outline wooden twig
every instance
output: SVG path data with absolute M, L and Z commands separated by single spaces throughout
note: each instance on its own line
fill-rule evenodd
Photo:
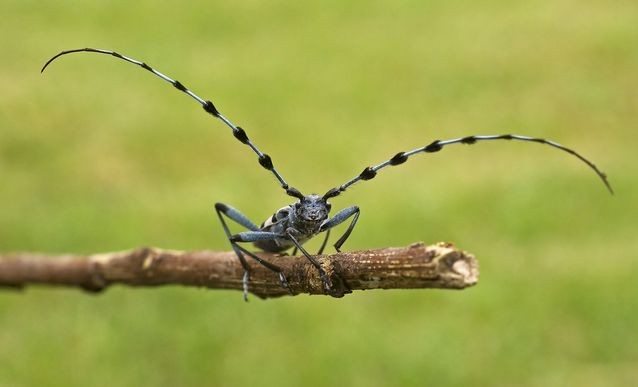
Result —
M 103 290 L 112 284 L 123 284 L 133 286 L 153 286 L 173 284 L 221 289 L 242 290 L 243 269 L 234 252 L 178 251 L 153 248 L 141 248 L 129 251 L 87 255 L 50 255 L 34 253 L 18 253 L 0 254 L 0 287 L 22 288 L 30 284 L 73 286 L 96 292 Z M 447 243 L 440 243 L 430 246 L 417 243 L 407 247 L 348 252 L 317 256 L 318 260 L 332 279 L 339 297 L 354 290 L 422 288 L 462 289 L 478 282 L 478 264 L 473 256 Z M 293 295 L 304 293 L 315 294 L 324 294 L 321 281 L 315 267 L 305 258 L 261 253 L 261 257 L 283 269 Z M 276 275 L 259 264 L 251 261 L 250 292 L 262 298 L 277 297 L 290 294 L 281 285 Z

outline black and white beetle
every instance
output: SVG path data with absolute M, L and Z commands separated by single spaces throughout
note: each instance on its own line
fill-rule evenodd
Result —
M 306 196 L 288 184 L 275 168 L 269 155 L 261 152 L 250 140 L 243 128 L 235 125 L 220 113 L 212 102 L 201 98 L 189 90 L 181 83 L 168 77 L 152 68 L 147 64 L 122 55 L 114 51 L 90 48 L 81 48 L 61 52 L 46 62 L 41 71 L 43 72 L 52 61 L 63 55 L 78 52 L 91 52 L 110 55 L 141 67 L 168 82 L 200 103 L 205 111 L 218 118 L 231 128 L 235 138 L 252 149 L 257 154 L 259 163 L 264 168 L 272 172 L 288 195 L 297 198 L 298 202 L 282 208 L 277 211 L 259 227 L 236 209 L 221 203 L 216 203 L 215 208 L 227 236 L 244 269 L 243 284 L 244 298 L 247 299 L 250 271 L 244 253 L 278 275 L 281 285 L 290 291 L 286 278 L 279 267 L 266 261 L 238 244 L 242 242 L 251 242 L 257 247 L 265 251 L 276 253 L 294 247 L 293 255 L 299 250 L 318 270 L 326 292 L 337 297 L 344 294 L 335 290 L 330 278 L 315 258 L 302 247 L 304 243 L 318 234 L 325 231 L 325 237 L 317 254 L 321 254 L 326 246 L 331 228 L 351 219 L 348 228 L 333 246 L 338 252 L 355 227 L 360 211 L 357 206 L 351 206 L 336 213 L 333 217 L 329 217 L 331 206 L 328 200 L 339 195 L 356 182 L 374 178 L 380 169 L 401 164 L 407 161 L 410 156 L 420 153 L 432 153 L 440 151 L 444 146 L 457 143 L 466 144 L 473 144 L 479 141 L 496 140 L 515 140 L 542 143 L 572 154 L 584 162 L 596 172 L 611 193 L 613 192 L 605 174 L 591 162 L 576 152 L 557 143 L 546 139 L 511 134 L 499 135 L 476 135 L 448 140 L 436 140 L 427 145 L 410 151 L 397 153 L 389 159 L 377 165 L 365 168 L 360 174 L 343 184 L 329 190 L 323 195 L 311 194 Z M 250 230 L 232 235 L 223 216 L 225 216 Z

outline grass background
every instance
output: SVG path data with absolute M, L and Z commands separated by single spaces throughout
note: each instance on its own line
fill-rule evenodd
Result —
M 477 255 L 481 265 L 481 283 L 465 291 L 377 291 L 355 294 L 340 300 L 309 296 L 243 303 L 239 292 L 171 288 L 134 290 L 117 287 L 95 297 L 73 290 L 34 288 L 22 293 L 0 291 L 0 386 L 346 385 L 357 386 L 416 385 L 449 386 L 630 386 L 638 382 L 637 208 L 638 4 L 632 0 L 433 1 L 213 2 L 44 2 L 3 0 L 0 4 L 0 251 L 88 252 L 114 251 L 145 245 L 182 249 L 228 249 L 212 207 L 217 200 L 235 205 L 258 223 L 290 200 L 221 123 L 206 116 L 194 102 L 135 66 L 91 53 L 65 57 L 40 75 L 40 65 L 60 50 L 88 46 L 113 49 L 151 64 L 215 103 L 223 113 L 244 127 L 258 146 L 271 155 L 283 176 L 302 191 L 322 193 L 390 155 L 438 140 L 473 134 L 516 133 L 550 138 L 582 152 L 607 172 L 618 194 L 612 198 L 585 164 L 545 146 L 506 142 L 451 147 L 436 155 L 418 157 L 401 167 L 383 171 L 377 179 L 356 186 L 332 202 L 335 209 L 358 203 L 363 214 L 345 249 L 405 245 L 417 241 L 451 241 Z

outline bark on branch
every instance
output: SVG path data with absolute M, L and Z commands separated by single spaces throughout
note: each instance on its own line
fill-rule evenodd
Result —
M 50 255 L 34 253 L 20 253 L 0 254 L 0 287 L 22 288 L 32 284 L 70 286 L 94 292 L 101 291 L 113 284 L 123 284 L 133 286 L 156 286 L 173 284 L 221 289 L 242 290 L 243 270 L 234 252 L 188 251 L 179 251 L 154 248 L 142 248 L 128 251 L 88 255 Z M 478 280 L 478 265 L 473 255 L 457 249 L 451 244 L 443 243 L 427 246 L 419 242 L 407 247 L 348 252 L 317 256 L 318 261 L 330 276 L 342 295 L 354 290 L 385 289 L 428 288 L 462 289 L 476 284 Z M 305 258 L 259 253 L 264 259 L 282 268 L 294 295 L 303 293 L 324 294 L 319 274 L 315 267 Z M 279 297 L 290 294 L 281 285 L 276 275 L 257 263 L 251 261 L 250 292 L 261 298 Z

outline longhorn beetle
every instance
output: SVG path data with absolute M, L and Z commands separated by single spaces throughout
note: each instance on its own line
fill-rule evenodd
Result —
M 389 159 L 377 165 L 366 167 L 361 173 L 344 183 L 329 190 L 323 195 L 313 194 L 305 195 L 288 184 L 274 166 L 270 156 L 260 151 L 249 138 L 244 129 L 234 124 L 221 114 L 214 104 L 209 100 L 204 100 L 184 86 L 181 82 L 170 78 L 146 64 L 113 51 L 93 48 L 79 48 L 60 52 L 46 62 L 41 71 L 42 73 L 51 62 L 63 55 L 79 52 L 90 52 L 109 55 L 139 66 L 171 84 L 178 90 L 185 93 L 201 104 L 204 110 L 230 127 L 235 138 L 250 148 L 257 154 L 259 164 L 273 174 L 288 195 L 299 201 L 280 209 L 258 227 L 237 209 L 222 203 L 216 203 L 215 208 L 226 235 L 244 270 L 243 281 L 243 299 L 247 300 L 250 269 L 245 257 L 247 255 L 278 275 L 281 286 L 292 294 L 282 269 L 243 247 L 238 243 L 251 242 L 257 247 L 268 252 L 279 253 L 294 247 L 293 256 L 298 249 L 318 270 L 325 292 L 335 297 L 343 296 L 343 292 L 337 291 L 328 275 L 316 259 L 303 246 L 304 242 L 325 231 L 325 237 L 316 255 L 322 254 L 327 242 L 332 228 L 348 220 L 350 222 L 345 232 L 333 245 L 338 252 L 353 230 L 360 215 L 359 207 L 353 206 L 344 209 L 329 217 L 331 206 L 328 199 L 338 196 L 349 187 L 358 182 L 373 179 L 382 168 L 403 164 L 411 156 L 421 153 L 435 153 L 452 144 L 474 144 L 480 141 L 499 140 L 512 140 L 541 143 L 571 154 L 585 163 L 596 172 L 609 191 L 614 194 L 605 174 L 590 161 L 573 150 L 546 139 L 511 134 L 497 135 L 474 135 L 448 140 L 436 140 L 425 146 L 409 151 L 397 153 Z M 228 218 L 249 230 L 232 235 L 224 218 Z M 342 283 L 346 289 L 348 284 Z

